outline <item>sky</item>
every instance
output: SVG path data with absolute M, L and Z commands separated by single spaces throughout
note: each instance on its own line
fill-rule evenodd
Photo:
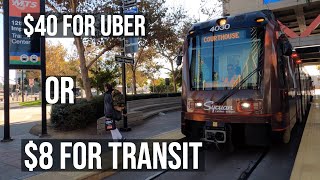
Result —
M 205 20 L 205 17 L 200 15 L 199 16 L 200 1 L 202 0 L 187 0 L 189 1 L 183 0 L 167 0 L 166 5 L 169 7 L 177 7 L 181 5 L 188 13 L 191 17 L 194 16 L 198 18 L 200 17 L 201 20 Z M 0 12 L 0 45 L 1 43 L 0 50 L 0 82 L 3 82 L 3 78 L 2 80 L 3 74 L 3 16 Z M 73 40 L 72 38 L 68 39 L 65 38 L 61 39 L 55 39 L 55 42 L 61 42 L 68 50 L 72 50 L 73 48 Z M 159 76 L 164 77 L 168 77 L 167 72 L 166 70 L 162 70 L 160 73 L 161 75 Z M 15 77 L 15 72 L 11 70 L 10 75 L 10 79 L 14 79 Z M 167 65 L 167 62 L 163 64 Z M 12 80 L 11 83 L 15 83 Z

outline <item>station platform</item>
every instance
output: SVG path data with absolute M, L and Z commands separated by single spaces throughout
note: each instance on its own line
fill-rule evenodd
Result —
M 299 148 L 291 175 L 290 180 L 320 180 L 320 96 L 314 96 L 309 113 L 308 117 L 301 140 Z

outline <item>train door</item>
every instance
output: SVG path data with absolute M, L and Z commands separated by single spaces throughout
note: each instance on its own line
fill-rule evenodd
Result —
M 287 83 L 288 89 L 289 108 L 289 113 L 290 125 L 291 129 L 300 118 L 300 114 L 298 110 L 301 108 L 298 108 L 299 99 L 297 98 L 297 94 L 298 86 L 296 78 L 295 66 L 294 62 L 292 58 L 287 58 L 287 66 L 286 70 L 287 74 L 287 79 L 288 85 Z
M 280 53 L 278 54 L 278 74 L 279 86 L 280 98 L 281 96 L 280 102 L 282 106 L 281 111 L 282 111 L 284 124 L 286 128 L 283 135 L 283 142 L 287 144 L 290 140 L 291 135 L 291 131 L 297 121 L 297 110 L 296 91 L 297 85 L 295 77 L 295 70 L 293 61 L 288 54 L 281 53 L 282 52 L 280 49 Z M 278 47 L 279 49 L 283 48 L 283 44 L 285 44 L 287 40 L 286 38 L 281 39 L 280 37 Z
M 286 82 L 286 91 L 285 95 L 287 100 L 286 102 L 288 107 L 285 115 L 285 118 L 288 123 L 287 133 L 291 133 L 291 130 L 294 126 L 297 121 L 297 108 L 296 93 L 295 93 L 297 85 L 296 86 L 296 81 L 294 71 L 294 64 L 292 59 L 288 57 L 283 57 L 286 63 L 283 67 L 284 69 L 284 75 Z
M 283 141 L 284 143 L 288 143 L 290 140 L 291 133 L 290 122 L 290 109 L 289 92 L 288 76 L 287 57 L 280 55 L 278 58 L 278 74 L 279 88 L 280 98 L 281 96 L 279 103 L 281 103 L 281 111 L 284 127 L 288 127 L 284 132 L 283 137 Z

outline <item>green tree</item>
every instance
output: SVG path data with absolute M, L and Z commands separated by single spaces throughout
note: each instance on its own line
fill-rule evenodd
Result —
M 29 79 L 35 79 L 39 80 L 41 75 L 41 74 L 39 70 L 27 70 L 26 73 L 26 78 Z
M 163 33 L 157 40 L 156 42 L 157 48 L 158 53 L 161 54 L 170 65 L 169 71 L 172 76 L 172 81 L 174 89 L 172 90 L 177 93 L 177 75 L 179 71 L 179 67 L 177 67 L 175 61 L 176 63 L 177 52 L 178 48 L 182 45 L 184 39 L 182 37 L 186 36 L 185 35 L 186 27 L 185 23 L 189 22 L 187 18 L 186 13 L 181 7 L 177 8 L 173 8 L 170 14 L 169 12 L 163 21 L 164 26 Z
M 200 7 L 198 11 L 198 18 L 195 20 L 198 22 L 202 20 L 200 18 L 201 14 L 206 16 L 206 19 L 204 20 L 209 20 L 215 17 L 217 17 L 221 16 L 223 12 L 223 8 L 222 7 L 224 2 L 228 2 L 231 0 L 219 0 L 215 1 L 209 0 L 201 0 L 200 5 Z
M 142 71 L 138 70 L 135 70 L 133 75 L 133 72 L 130 65 L 126 65 L 127 69 L 126 70 L 126 82 L 128 87 L 131 88 L 133 93 L 136 93 L 136 89 L 133 88 L 137 88 L 137 84 L 139 87 L 143 87 L 146 83 L 147 85 L 147 79 L 145 75 Z M 135 81 L 134 79 L 135 77 Z
M 149 88 L 151 92 L 156 93 L 163 93 L 172 92 L 173 88 L 174 88 L 172 83 L 169 83 L 171 84 L 167 87 L 165 83 L 165 79 L 163 78 L 159 78 L 154 80 L 155 82 L 155 84 L 150 86 Z
M 156 77 L 159 72 L 162 67 L 163 69 L 163 66 L 158 63 L 158 62 L 154 60 L 149 60 L 151 61 L 148 61 L 144 63 L 143 72 L 147 78 L 151 80 L 152 89 L 151 92 L 154 92 L 155 86 Z
M 101 58 L 96 62 L 96 66 L 92 66 L 94 67 L 90 69 L 90 79 L 92 87 L 97 89 L 98 91 L 103 92 L 104 90 L 104 83 L 110 83 L 115 87 L 117 84 L 116 80 L 120 77 L 121 74 L 119 73 L 122 71 L 119 71 L 120 67 L 116 62 L 112 61 L 112 58 L 107 58 L 103 59 Z
M 91 87 L 91 83 L 89 75 L 89 70 L 94 63 L 106 52 L 112 50 L 116 46 L 120 45 L 119 39 L 115 38 L 101 37 L 88 38 L 78 37 L 74 36 L 74 45 L 76 46 L 79 63 L 81 79 L 81 83 L 85 91 L 87 101 L 92 99 Z M 118 12 L 119 8 L 119 2 L 107 1 L 99 1 L 77 0 L 47 0 L 46 5 L 47 9 L 57 13 L 75 13 L 73 14 L 82 13 L 111 13 Z M 88 51 L 92 46 L 96 46 L 95 51 Z
M 169 74 L 170 78 L 171 78 L 175 77 L 176 81 L 176 85 L 179 87 L 183 86 L 182 85 L 182 68 L 178 68 L 175 72 L 175 76 L 174 77 L 171 71 Z
M 120 47 L 120 38 L 100 37 L 90 38 L 74 37 L 74 43 L 76 47 L 78 56 L 82 83 L 88 100 L 92 99 L 91 86 L 89 75 L 89 70 L 94 63 L 104 54 L 108 51 L 110 51 L 115 47 Z M 61 13 L 65 12 L 72 13 L 118 13 L 120 6 L 120 0 L 95 1 L 83 0 L 46 0 L 46 7 L 52 11 Z M 147 35 L 144 42 L 151 44 L 157 36 L 162 30 L 162 25 L 161 18 L 165 16 L 167 10 L 164 6 L 164 0 L 153 1 L 151 0 L 147 0 L 141 2 L 139 6 L 139 12 L 145 14 L 146 20 L 148 23 L 147 30 L 146 28 Z M 96 46 L 95 51 L 89 53 L 91 54 L 87 56 L 86 50 L 92 46 Z
M 97 88 L 98 91 L 103 92 L 104 90 L 104 83 L 108 82 L 112 84 L 114 87 L 117 84 L 115 80 L 116 80 L 117 77 L 113 70 L 106 69 L 104 70 L 96 71 L 90 70 L 93 75 L 94 76 L 90 77 L 91 83 L 93 87 Z
M 67 61 L 67 51 L 62 44 L 54 44 L 47 42 L 46 45 L 46 75 L 49 76 L 77 76 L 79 73 L 77 61 L 73 59 L 68 59 Z
M 132 76 L 132 83 L 133 93 L 136 94 L 137 76 L 138 72 L 139 73 L 139 77 L 141 77 L 145 75 L 142 70 L 143 66 L 151 61 L 153 61 L 153 59 L 158 57 L 156 50 L 152 47 L 140 47 L 139 51 L 135 54 L 134 60 L 135 60 L 133 64 L 129 64 L 127 65 L 130 70 L 131 70 Z M 146 80 L 145 79 L 143 83 L 139 82 L 140 86 L 146 82 Z

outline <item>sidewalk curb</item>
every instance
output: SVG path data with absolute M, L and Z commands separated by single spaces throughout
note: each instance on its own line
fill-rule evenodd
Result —
M 41 105 L 27 106 L 22 106 L 18 105 L 18 106 L 11 107 L 9 108 L 10 110 L 13 109 L 22 109 L 36 107 L 41 107 Z M 0 110 L 4 110 L 4 107 L 0 107 Z M 49 106 L 48 104 L 47 107 Z

